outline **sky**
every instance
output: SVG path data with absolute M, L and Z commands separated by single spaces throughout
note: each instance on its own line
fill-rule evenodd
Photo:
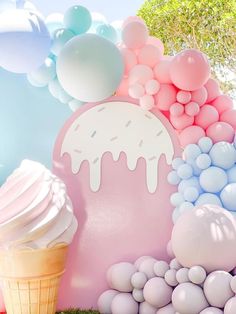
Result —
M 98 12 L 102 14 L 107 18 L 108 22 L 111 22 L 117 20 L 124 20 L 127 16 L 135 15 L 137 11 L 141 5 L 145 0 L 120 0 L 116 1 L 108 0 L 66 0 L 32 0 L 32 1 L 43 15 L 47 16 L 48 14 L 58 12 L 64 13 L 67 8 L 71 6 L 76 4 L 78 5 L 82 5 L 88 8 L 92 12 Z

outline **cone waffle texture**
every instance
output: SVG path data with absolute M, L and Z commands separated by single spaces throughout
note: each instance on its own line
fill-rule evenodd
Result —
M 61 277 L 64 272 L 68 246 L 65 245 L 48 249 L 33 250 L 15 251 L 0 251 L 0 275 L 1 283 L 7 314 L 55 314 L 59 287 Z

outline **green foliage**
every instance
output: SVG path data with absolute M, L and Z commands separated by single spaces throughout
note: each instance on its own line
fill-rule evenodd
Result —
M 236 0 L 146 0 L 137 14 L 147 22 L 151 35 L 159 38 L 164 42 L 166 54 L 172 55 L 186 48 L 196 48 L 206 53 L 211 61 L 214 71 L 213 76 L 215 76 L 221 81 L 224 91 L 231 90 L 236 87 L 235 83 L 236 63 Z
M 56 313 L 58 314 L 99 314 L 99 312 L 98 311 L 88 310 L 71 309 L 66 311 L 60 312 Z

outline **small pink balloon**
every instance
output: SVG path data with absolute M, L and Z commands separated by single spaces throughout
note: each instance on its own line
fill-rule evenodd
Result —
M 230 142 L 234 142 L 233 141 L 235 134 L 233 127 L 229 124 L 225 122 L 217 122 L 208 127 L 208 128 L 206 131 L 206 135 L 211 138 L 214 143 L 222 141 Z
M 144 259 L 140 264 L 138 268 L 139 272 L 143 272 L 147 277 L 149 279 L 153 278 L 154 276 L 155 278 L 154 268 L 155 262 L 156 264 L 156 259 L 152 258 L 146 258 L 148 259 Z
M 200 314 L 223 314 L 223 311 L 221 309 L 214 307 L 207 307 L 207 308 L 200 312 Z
M 205 55 L 199 51 L 194 49 L 190 49 L 183 51 L 176 55 L 171 62 L 170 73 L 171 78 L 174 84 L 180 89 L 188 91 L 193 91 L 198 89 L 202 87 L 206 83 L 210 76 L 210 65 Z
M 124 26 L 122 33 L 122 37 L 123 41 L 127 48 L 132 49 L 139 49 L 143 47 L 146 43 L 148 38 L 148 30 L 145 24 L 144 24 L 139 21 L 133 21 Z
M 219 83 L 215 80 L 211 78 L 207 81 L 207 82 L 204 87 L 206 88 L 207 92 L 207 98 L 206 102 L 209 103 L 213 101 L 215 99 L 221 94 L 220 89 Z
M 206 103 L 207 98 L 208 94 L 207 96 L 207 91 L 205 87 L 201 87 L 201 88 L 197 90 L 192 92 L 191 99 L 194 102 L 198 103 L 199 106 L 201 106 Z
M 193 125 L 194 121 L 194 117 L 191 117 L 184 113 L 184 114 L 178 117 L 170 115 L 170 121 L 172 125 L 173 125 L 175 129 L 179 130 L 183 130 L 188 127 L 192 125 Z
M 236 110 L 234 109 L 230 109 L 232 110 L 227 110 L 222 113 L 220 117 L 220 121 L 221 121 L 225 122 L 229 124 L 236 130 Z
M 122 78 L 124 79 L 122 80 L 119 87 L 118 88 L 116 92 L 116 96 L 128 96 L 129 82 L 130 81 L 126 78 Z
M 159 308 L 165 306 L 170 303 L 171 299 L 172 291 L 173 291 L 171 287 L 167 284 L 163 278 L 156 277 L 149 280 L 144 287 L 143 292 L 144 298 L 146 302 L 157 308 Z
M 112 301 L 114 298 L 119 292 L 115 290 L 108 290 L 101 294 L 101 295 L 98 300 L 98 304 L 97 302 L 99 312 L 109 314 L 113 313 L 111 311 L 111 305 Z
M 197 115 L 198 115 L 199 111 L 200 111 L 200 107 L 199 107 L 198 103 L 192 101 L 188 103 L 185 107 L 185 113 L 190 116 L 194 116 L 193 117 Z
M 184 147 L 185 147 L 189 144 L 197 144 L 200 139 L 201 138 L 205 136 L 205 132 L 201 127 L 193 125 L 186 128 L 179 134 L 179 138 L 181 146 Z
M 154 106 L 155 104 L 154 97 L 150 95 L 146 95 L 148 94 L 145 95 L 140 98 L 140 99 L 139 103 L 142 109 L 147 111 L 151 110 Z
M 115 264 L 110 267 L 107 272 L 107 280 L 111 288 L 112 288 L 121 292 L 131 292 L 133 289 L 131 282 L 131 279 L 133 275 L 137 270 L 135 266 L 132 264 L 127 262 L 123 262 L 121 263 Z
M 176 312 L 171 302 L 169 305 L 168 303 L 168 305 L 157 310 L 156 314 L 175 314 Z
M 167 84 L 171 84 L 172 82 L 170 76 L 170 70 L 171 60 L 169 60 L 163 59 L 165 60 L 161 60 L 154 68 L 154 73 L 155 77 L 160 83 Z
M 147 94 L 150 95 L 155 95 L 160 89 L 160 83 L 156 80 L 152 79 L 152 80 L 147 81 L 145 85 L 145 89 Z
M 152 68 L 161 60 L 162 56 L 160 49 L 152 45 L 148 44 L 141 48 L 138 54 L 138 60 L 140 64 L 144 64 Z
M 232 297 L 230 300 L 229 299 L 225 305 L 224 312 L 224 314 L 235 314 L 236 312 L 236 297 Z
M 204 129 L 206 129 L 211 125 L 219 120 L 219 116 L 218 112 L 213 106 L 209 105 L 206 105 L 202 106 L 199 113 L 195 118 L 195 124 L 199 126 Z
M 174 116 L 178 117 L 184 114 L 184 106 L 181 104 L 177 102 L 175 103 L 172 105 L 171 105 L 170 109 L 170 113 L 173 117 Z
M 149 304 L 148 302 L 142 302 L 140 305 L 139 310 L 139 314 L 156 314 L 157 309 Z
M 132 68 L 137 64 L 137 58 L 135 53 L 131 50 L 127 48 L 122 48 L 121 51 L 122 56 L 123 56 L 125 67 L 125 74 L 127 75 Z
M 169 110 L 171 105 L 176 102 L 176 96 L 177 92 L 175 87 L 173 85 L 169 84 L 161 84 L 160 89 L 158 93 L 155 97 L 155 101 L 158 109 L 161 110 L 165 110 L 165 111 Z
M 154 75 L 152 69 L 146 65 L 145 65 L 137 64 L 139 65 L 135 65 L 131 70 L 129 74 L 129 84 L 132 85 L 136 83 L 144 84 L 148 81 L 152 79 Z
M 135 99 L 138 99 L 145 95 L 145 90 L 143 86 L 144 85 L 142 85 L 138 83 L 135 84 L 129 87 L 129 96 Z
M 122 25 L 122 29 L 128 24 L 132 22 L 139 22 L 144 24 L 145 26 L 145 21 L 141 18 L 138 16 L 130 16 L 124 20 Z
M 148 259 L 156 260 L 152 257 L 150 256 L 142 256 L 140 257 L 136 260 L 134 264 L 137 269 L 139 269 L 139 268 L 143 261 L 147 260 Z
M 149 36 L 147 41 L 147 45 L 148 44 L 152 45 L 156 47 L 161 51 L 162 55 L 164 54 L 164 45 L 161 40 L 155 37 Z
M 190 92 L 181 90 L 177 93 L 177 100 L 179 103 L 186 104 L 190 102 L 191 100 L 191 96 L 192 96 Z
M 138 308 L 139 308 L 138 304 L 133 298 L 131 294 L 127 293 L 121 293 L 117 295 L 116 295 L 112 301 L 111 307 L 112 311 L 112 314 L 122 314 L 126 313 L 133 314 L 138 314 Z
M 219 95 L 212 103 L 212 104 L 217 110 L 219 114 L 221 114 L 225 111 L 228 110 L 233 109 L 233 100 L 227 95 Z

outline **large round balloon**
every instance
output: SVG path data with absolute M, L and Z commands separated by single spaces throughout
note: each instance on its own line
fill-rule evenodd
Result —
M 109 97 L 115 92 L 121 81 L 123 75 L 124 69 L 123 59 L 119 50 L 114 44 L 104 38 L 94 34 L 85 34 L 71 39 L 64 47 L 58 57 L 57 64 L 57 71 L 58 79 L 65 91 L 73 97 L 82 101 L 91 102 L 95 102 L 103 100 Z
M 0 66 L 9 71 L 17 73 L 28 73 L 41 66 L 48 55 L 50 51 L 51 40 L 50 35 L 41 17 L 34 12 L 18 9 L 20 10 L 12 10 L 6 11 L 1 14 L 0 23 Z
M 236 222 L 234 216 L 224 209 L 216 205 L 203 205 L 205 206 L 200 206 L 186 212 L 178 219 L 173 229 L 171 242 L 173 251 L 180 264 L 186 267 L 191 267 L 195 265 L 200 265 L 206 269 L 209 272 L 220 269 L 221 270 L 230 271 L 236 266 L 236 252 L 235 248 L 236 244 Z

